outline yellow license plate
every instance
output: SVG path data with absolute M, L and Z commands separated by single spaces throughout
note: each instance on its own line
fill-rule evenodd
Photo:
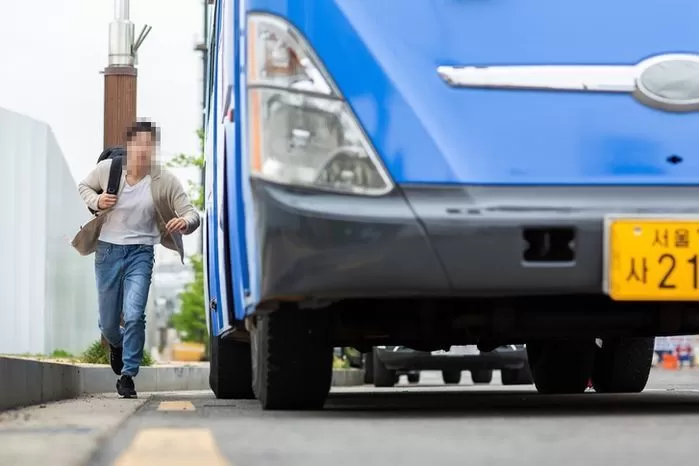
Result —
M 693 301 L 699 299 L 699 219 L 677 220 L 663 219 L 613 218 L 607 222 L 607 291 L 612 299 L 622 301 Z

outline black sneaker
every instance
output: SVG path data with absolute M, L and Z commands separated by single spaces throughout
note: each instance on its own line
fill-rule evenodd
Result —
M 110 353 L 109 357 L 110 361 L 110 365 L 113 371 L 116 375 L 120 375 L 123 368 L 123 347 L 115 347 L 110 344 Z
M 137 398 L 137 391 L 136 393 L 134 382 L 132 377 L 127 375 L 122 375 L 120 379 L 117 380 L 116 388 L 119 395 L 124 398 Z

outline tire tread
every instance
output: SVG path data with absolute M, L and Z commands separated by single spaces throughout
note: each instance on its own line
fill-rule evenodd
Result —
M 299 311 L 281 309 L 273 313 L 258 317 L 257 329 L 259 341 L 258 372 L 255 382 L 258 398 L 264 410 L 281 410 L 292 409 L 305 410 L 322 409 L 332 384 L 333 347 L 326 341 L 322 326 L 314 325 L 318 322 Z
M 595 349 L 595 366 L 592 378 L 594 391 L 601 393 L 638 393 L 644 390 L 649 378 L 654 348 L 654 337 L 625 338 L 611 342 L 608 346 Z

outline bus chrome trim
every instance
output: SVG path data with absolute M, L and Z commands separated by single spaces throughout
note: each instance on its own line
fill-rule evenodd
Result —
M 666 54 L 652 57 L 634 65 L 555 65 L 499 66 L 440 66 L 436 69 L 440 77 L 449 85 L 456 88 L 476 88 L 567 91 L 624 93 L 629 93 L 641 103 L 650 107 L 673 112 L 699 111 L 699 55 L 685 54 Z

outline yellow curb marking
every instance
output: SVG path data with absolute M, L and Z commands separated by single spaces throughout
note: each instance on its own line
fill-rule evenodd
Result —
M 194 411 L 196 410 L 194 406 L 191 402 L 187 401 L 164 401 L 159 404 L 158 411 Z
M 146 429 L 139 432 L 129 447 L 115 462 L 114 466 L 230 466 L 230 464 L 220 453 L 210 430 L 206 429 L 173 429 L 160 428 L 156 429 Z

